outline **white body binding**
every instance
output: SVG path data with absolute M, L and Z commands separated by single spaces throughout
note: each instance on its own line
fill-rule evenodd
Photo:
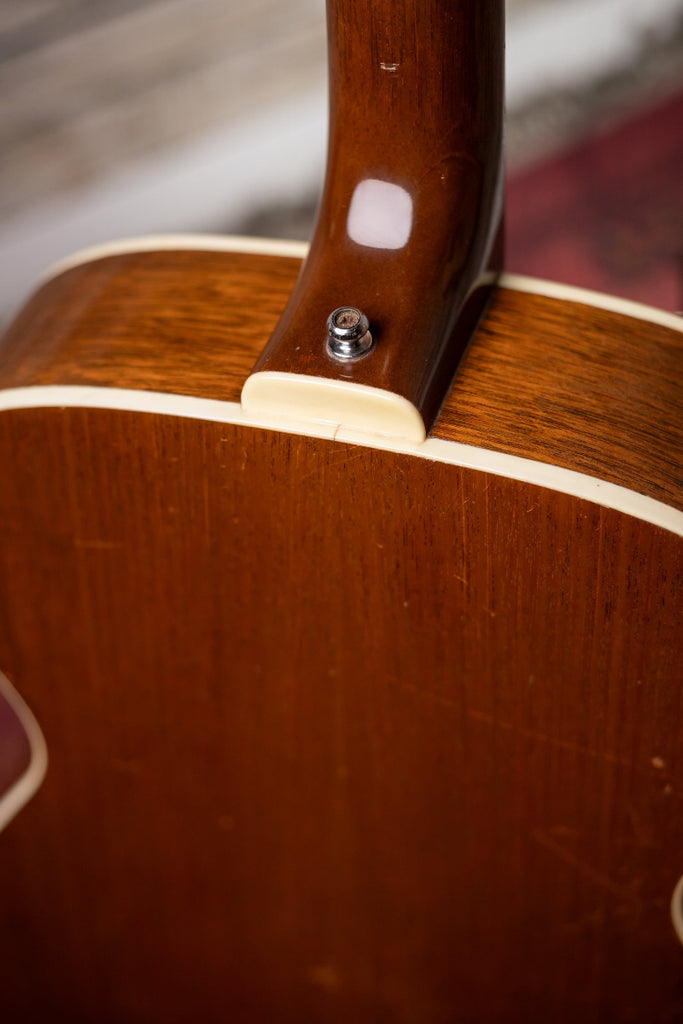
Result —
M 158 392 L 86 386 L 38 386 L 0 390 L 0 411 L 32 407 L 83 407 L 144 412 L 279 430 L 369 446 L 472 469 L 544 487 L 614 509 L 683 536 L 683 512 L 627 488 L 588 475 L 549 464 L 481 448 L 433 438 L 421 442 L 396 436 L 392 416 L 404 416 L 399 407 L 405 400 L 377 389 L 359 387 L 354 390 L 361 401 L 367 402 L 367 392 L 376 392 L 373 432 L 345 429 L 337 419 L 311 414 L 309 393 L 330 388 L 330 382 L 315 378 L 306 379 L 308 409 L 298 420 L 290 401 L 283 415 L 233 403 Z M 235 237 L 174 235 L 121 241 L 82 251 L 50 268 L 45 281 L 80 264 L 113 255 L 165 250 L 189 250 L 249 253 L 304 259 L 309 249 L 305 243 Z M 568 286 L 503 273 L 499 283 L 503 287 L 587 305 L 657 324 L 683 333 L 683 319 L 643 305 Z M 344 400 L 352 402 L 354 387 L 346 384 Z
M 18 718 L 27 736 L 31 752 L 31 759 L 28 767 L 21 777 L 0 797 L 0 832 L 18 812 L 33 796 L 43 781 L 48 763 L 46 742 L 36 720 L 28 707 L 4 675 L 0 671 L 0 696 L 6 700 Z

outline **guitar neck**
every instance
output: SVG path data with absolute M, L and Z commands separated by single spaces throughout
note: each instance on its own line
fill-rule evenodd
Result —
M 405 416 L 386 428 L 420 441 L 430 428 L 486 301 L 502 257 L 502 157 L 504 6 L 502 0 L 461 0 L 395 3 L 391 0 L 329 0 L 330 136 L 324 192 L 309 255 L 286 310 L 243 393 L 244 408 L 261 413 L 282 411 L 290 402 L 299 418 L 304 415 L 301 380 L 295 380 L 296 394 L 287 392 L 288 378 L 326 379 L 325 404 L 342 395 L 340 416 L 352 428 L 377 429 L 366 389 L 396 396 Z M 367 318 L 374 346 L 360 359 L 342 361 L 331 358 L 325 346 L 327 318 L 336 308 L 358 308 Z

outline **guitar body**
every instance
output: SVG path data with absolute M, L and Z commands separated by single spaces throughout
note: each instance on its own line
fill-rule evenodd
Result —
M 683 570 L 681 339 L 673 317 L 646 324 L 643 310 L 595 309 L 586 297 L 531 296 L 522 281 L 502 281 L 432 432 L 425 444 L 346 436 L 331 425 L 257 422 L 238 406 L 241 389 L 278 319 L 301 265 L 295 253 L 192 251 L 189 243 L 176 251 L 118 252 L 70 267 L 46 283 L 12 328 L 0 350 L 0 667 L 34 712 L 47 740 L 51 766 L 41 790 L 0 838 L 0 984 L 5 1020 L 125 1021 L 540 1022 L 674 1021 L 683 1014 L 682 953 L 669 910 L 683 869 L 681 589 Z

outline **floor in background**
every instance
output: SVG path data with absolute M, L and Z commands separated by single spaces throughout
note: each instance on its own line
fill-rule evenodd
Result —
M 78 249 L 122 237 L 177 232 L 213 232 L 308 238 L 323 170 L 325 129 L 324 1 L 313 0 L 1 0 L 0 11 L 0 321 L 7 319 L 48 265 Z M 625 115 L 683 87 L 683 2 L 672 0 L 507 0 L 507 153 L 511 175 L 509 211 L 510 260 L 514 268 L 603 288 L 675 308 L 681 305 L 676 218 L 680 195 L 681 109 L 642 119 L 623 130 L 609 127 Z

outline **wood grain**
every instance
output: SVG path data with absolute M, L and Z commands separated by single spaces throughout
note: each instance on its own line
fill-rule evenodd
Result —
M 112 410 L 55 407 L 5 409 L 0 417 L 0 665 L 36 712 L 51 751 L 51 770 L 43 790 L 0 841 L 0 878 L 7 879 L 0 917 L 0 993 L 4 1020 L 247 1022 L 439 1024 L 664 1022 L 683 1017 L 680 944 L 672 928 L 668 901 L 683 871 L 681 596 L 683 540 L 647 522 L 541 487 L 412 456 L 232 424 Z M 472 279 L 485 265 L 500 144 L 501 2 L 420 5 L 421 37 L 415 34 L 416 5 L 356 3 L 368 22 L 362 27 L 346 0 L 329 3 L 341 15 L 333 30 L 333 124 L 328 189 L 310 260 L 276 329 L 299 267 L 296 260 L 184 252 L 110 256 L 49 281 L 11 329 L 0 354 L 0 388 L 82 384 L 237 400 L 255 357 L 276 330 L 258 368 L 317 372 L 320 361 L 303 354 L 323 306 L 354 302 L 379 323 L 378 358 L 340 373 L 409 396 L 431 424 L 465 343 L 444 351 Z M 580 469 L 683 508 L 679 333 L 579 306 L 499 291 L 447 399 L 433 435 Z M 364 174 L 389 182 L 397 172 L 415 204 L 415 225 L 405 252 L 376 260 L 342 244 L 349 196 Z M 359 97 L 369 91 L 379 112 L 373 135 L 354 135 Z M 406 150 L 400 129 L 408 115 L 422 145 Z M 450 135 L 425 112 L 443 109 Z
M 584 305 L 510 291 L 498 293 L 481 331 L 456 377 L 434 435 L 575 469 L 626 486 L 681 508 L 683 493 L 683 336 L 680 332 Z
M 383 388 L 412 402 L 429 432 L 491 290 L 491 272 L 502 268 L 502 160 L 504 5 L 502 0 L 404 0 L 328 0 L 330 135 L 326 179 L 310 253 L 278 327 L 256 364 L 255 371 L 299 373 Z M 341 306 L 358 307 L 368 316 L 376 347 L 360 361 L 341 364 L 325 353 L 326 323 L 329 314 Z M 400 242 L 383 241 L 387 229 L 366 241 L 367 222 L 399 223 L 398 207 L 409 206 L 405 236 Z M 367 203 L 358 203 L 363 188 L 390 189 L 399 199 L 385 199 L 375 190 Z M 355 204 L 364 211 L 351 226 Z
M 239 399 L 242 386 L 258 352 L 274 329 L 299 270 L 300 260 L 229 253 L 193 252 L 161 252 L 111 257 L 74 268 L 46 285 L 24 309 L 6 333 L 0 352 L 0 381 L 5 388 L 25 384 L 81 384 L 166 391 L 234 401 Z
M 680 332 L 575 303 L 498 290 L 462 366 L 431 435 L 493 449 L 584 472 L 683 508 L 683 477 L 679 457 L 683 447 L 683 349 Z M 296 259 L 228 253 L 160 252 L 114 256 L 77 267 L 46 283 L 9 330 L 0 349 L 0 387 L 46 384 L 85 384 L 162 391 L 238 402 L 244 381 L 278 321 L 301 266 Z
M 221 424 L 98 410 L 5 411 L 0 418 L 0 622 L 0 662 L 36 712 L 50 747 L 51 768 L 43 788 L 0 841 L 3 912 L 0 919 L 3 1020 L 314 1022 L 567 1022 L 674 1021 L 682 1015 L 681 951 L 669 920 L 668 901 L 683 867 L 680 611 L 683 546 L 679 538 L 631 518 L 536 487 L 406 456 Z

